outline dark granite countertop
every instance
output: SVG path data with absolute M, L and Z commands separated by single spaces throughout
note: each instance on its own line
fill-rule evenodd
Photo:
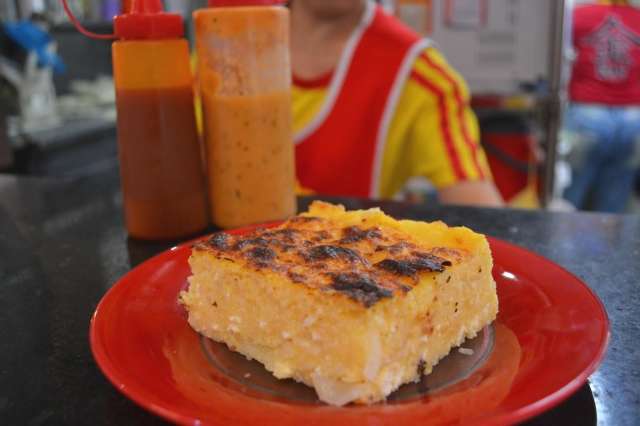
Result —
M 162 424 L 161 420 L 142 410 L 116 391 L 101 374 L 91 356 L 88 339 L 89 319 L 99 300 L 114 282 L 134 266 L 173 243 L 155 244 L 128 240 L 123 227 L 117 177 L 112 173 L 91 178 L 52 180 L 0 175 L 0 425 L 99 424 L 105 425 L 142 424 Z M 640 216 L 623 216 L 577 213 L 558 213 L 381 203 L 382 208 L 392 216 L 428 220 L 441 219 L 451 225 L 465 224 L 476 230 L 523 246 L 560 264 L 588 283 L 603 301 L 610 317 L 612 338 L 604 363 L 577 394 L 552 412 L 534 420 L 529 424 L 593 424 L 593 398 L 597 409 L 598 425 L 633 425 L 640 419 L 640 351 L 636 348 L 640 335 Z M 354 199 L 342 201 L 351 208 L 369 207 L 378 203 Z

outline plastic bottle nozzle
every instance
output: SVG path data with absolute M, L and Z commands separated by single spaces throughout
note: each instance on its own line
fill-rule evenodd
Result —
M 70 9 L 66 0 L 62 0 L 64 9 L 70 20 L 79 32 L 89 37 L 97 39 L 133 39 L 144 40 L 169 39 L 182 38 L 184 34 L 184 27 L 182 18 L 179 14 L 165 13 L 164 11 L 161 0 L 133 0 L 129 11 L 114 17 L 114 34 L 99 34 L 86 30 L 79 22 Z
M 181 15 L 170 13 L 165 13 L 162 4 L 162 0 L 133 0 L 130 12 L 119 15 L 114 18 L 114 28 L 117 38 L 122 39 L 150 39 L 148 40 L 180 38 L 184 36 L 184 27 Z

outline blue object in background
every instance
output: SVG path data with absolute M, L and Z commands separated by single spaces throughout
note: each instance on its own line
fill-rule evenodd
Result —
M 120 14 L 120 0 L 104 0 L 102 3 L 101 16 L 104 21 L 111 21 L 116 15 Z
M 66 68 L 64 63 L 58 55 L 47 50 L 47 46 L 53 41 L 52 37 L 45 31 L 30 21 L 11 22 L 3 23 L 2 27 L 7 36 L 13 40 L 17 44 L 25 50 L 35 52 L 38 59 L 38 66 L 42 67 L 51 66 L 56 73 L 63 73 Z

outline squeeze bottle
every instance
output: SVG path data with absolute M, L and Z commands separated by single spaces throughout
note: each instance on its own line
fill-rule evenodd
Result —
M 294 156 L 291 123 L 291 76 L 289 54 L 289 13 L 280 0 L 211 0 L 208 8 L 194 11 L 199 88 L 202 100 L 205 144 L 208 173 L 208 186 L 212 220 L 218 227 L 229 228 L 283 219 L 296 213 Z
M 190 71 L 188 45 L 183 36 L 184 30 L 181 16 L 163 12 L 161 0 L 133 0 L 130 10 L 114 18 L 114 35 L 103 35 L 99 38 L 117 38 L 112 47 L 113 69 L 116 94 L 118 150 L 126 227 L 130 237 L 150 240 L 173 239 L 193 235 L 208 226 L 207 198 L 202 151 L 196 127 L 193 99 L 193 79 Z M 74 18 L 70 16 L 80 31 L 90 36 L 97 36 L 82 29 Z M 69 12 L 65 0 L 65 9 Z

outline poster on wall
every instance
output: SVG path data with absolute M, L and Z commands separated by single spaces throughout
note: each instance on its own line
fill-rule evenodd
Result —
M 396 0 L 395 11 L 397 17 L 415 31 L 425 36 L 430 35 L 433 31 L 433 5 L 432 0 Z
M 445 22 L 447 26 L 456 29 L 463 29 L 474 30 L 486 27 L 488 19 L 488 0 L 446 0 L 445 11 Z

